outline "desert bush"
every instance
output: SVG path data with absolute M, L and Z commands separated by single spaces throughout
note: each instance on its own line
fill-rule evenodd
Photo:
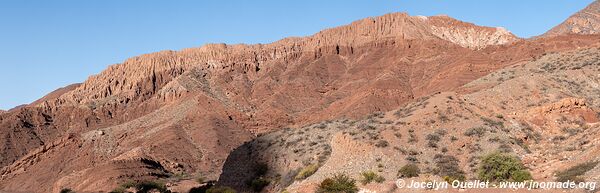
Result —
M 409 132 L 409 137 L 408 142 L 410 143 L 414 143 L 418 142 L 418 140 L 415 134 L 411 132 L 410 134 Z
M 367 171 L 362 173 L 361 172 L 362 180 L 361 178 L 361 183 L 365 185 L 374 182 L 381 183 L 385 181 L 385 178 L 372 171 Z
M 358 192 L 358 189 L 356 185 L 356 181 L 346 175 L 342 174 L 337 174 L 330 178 L 327 178 L 320 183 L 316 192 L 319 193 L 354 193 Z
M 418 177 L 420 174 L 420 168 L 415 164 L 408 164 L 404 166 L 400 168 L 400 169 L 398 172 L 398 177 L 403 178 L 407 178 Z
M 567 137 L 563 136 L 554 136 L 552 139 L 552 141 L 563 141 L 567 139 Z
M 526 144 L 524 140 L 519 138 L 511 137 L 512 140 L 524 150 L 528 153 L 531 153 L 531 149 L 530 151 L 528 144 Z
M 402 136 L 402 134 L 397 132 L 398 133 L 394 133 L 394 134 L 397 138 L 401 138 Z
M 568 136 L 573 136 L 578 134 L 581 130 L 582 129 L 574 128 L 564 128 L 560 129 L 565 133 L 567 133 L 570 135 Z
M 456 141 L 459 139 L 455 136 L 451 136 L 450 139 L 452 141 Z
M 152 191 L 158 191 L 162 193 L 166 193 L 170 192 L 166 187 L 164 184 L 158 182 L 150 181 L 143 181 L 136 184 L 136 188 L 138 191 L 138 193 L 144 193 Z
M 526 170 L 520 170 L 512 173 L 512 180 L 517 182 L 521 182 L 533 179 L 533 178 L 530 172 Z
M 474 136 L 481 137 L 485 134 L 486 130 L 486 128 L 482 127 L 474 127 L 467 129 L 468 130 L 464 132 L 465 137 L 466 136 Z
M 432 133 L 434 134 L 428 134 L 426 137 L 426 138 L 428 141 L 428 147 L 435 148 L 439 147 L 438 146 L 437 144 L 441 139 L 440 134 L 436 133 Z
M 442 154 L 443 153 L 449 152 L 448 151 L 447 147 L 443 147 L 441 150 Z
M 303 180 L 309 177 L 315 173 L 318 170 L 319 166 L 318 164 L 313 164 L 309 165 L 300 170 L 300 171 L 295 177 L 296 180 Z
M 202 184 L 206 182 L 206 180 L 203 176 L 199 175 L 199 176 L 195 178 L 195 181 L 200 184 Z
M 375 145 L 376 147 L 383 148 L 388 146 L 389 144 L 390 143 L 384 140 L 379 140 Z
M 365 131 L 368 130 L 375 130 L 376 128 L 375 126 L 368 124 L 363 123 L 358 126 L 361 130 Z
M 139 182 L 129 182 L 123 183 L 120 187 L 110 192 L 113 193 L 121 193 L 125 192 L 126 189 L 132 188 L 136 189 L 136 193 L 142 193 L 155 192 L 157 191 L 161 193 L 170 193 L 170 192 L 166 187 L 164 184 L 158 182 L 150 181 L 143 181 Z
M 499 152 L 504 153 L 509 153 L 513 151 L 512 148 L 513 147 L 511 147 L 507 144 L 505 143 L 503 143 L 499 145 L 498 150 Z
M 207 192 L 205 193 L 236 193 L 238 192 L 231 188 L 226 186 L 214 186 L 205 191 Z
M 252 190 L 256 192 L 261 192 L 264 188 L 270 184 L 270 182 L 269 180 L 265 178 L 259 177 L 260 178 L 253 179 L 250 183 L 250 185 L 249 185 Z
M 461 171 L 463 170 L 459 168 L 459 160 L 453 156 L 447 155 L 437 154 L 434 156 L 434 160 L 436 168 L 433 171 L 433 173 L 444 178 L 447 182 L 451 182 L 455 180 L 457 180 L 464 181 L 466 177 L 464 171 Z
M 254 174 L 253 178 L 249 179 L 245 182 L 248 187 L 256 192 L 259 192 L 270 183 L 270 179 L 269 181 L 265 176 L 268 172 L 269 168 L 267 164 L 263 163 L 256 163 L 253 168 Z
M 531 179 L 531 174 L 524 167 L 520 160 L 514 156 L 497 152 L 484 156 L 481 160 L 480 167 L 478 173 L 479 179 L 487 181 L 518 181 L 520 182 Z
M 418 163 L 418 158 L 416 156 L 410 155 L 408 156 L 404 159 L 412 163 Z
M 436 142 L 434 141 L 428 141 L 427 146 L 431 148 L 437 148 L 438 146 Z
M 441 138 L 440 137 L 438 134 L 428 134 L 426 137 L 426 139 L 430 141 L 434 141 L 436 142 L 440 141 Z
M 559 172 L 556 174 L 557 180 L 557 181 L 561 182 L 572 181 L 577 182 L 581 182 L 585 180 L 581 177 L 581 176 L 585 174 L 588 171 L 594 168 L 598 165 L 599 162 L 595 161 L 597 162 L 590 162 L 577 165 L 570 168 L 564 171 Z
M 501 121 L 496 121 L 488 118 L 482 117 L 481 116 L 481 120 L 485 122 L 485 124 L 491 126 L 491 127 L 502 128 L 504 127 L 504 123 Z
M 74 191 L 68 188 L 65 188 L 61 190 L 60 193 L 76 193 Z
M 317 125 L 314 127 L 320 129 L 324 129 L 328 126 L 324 123 L 321 123 Z
M 436 129 L 435 134 L 437 134 L 439 136 L 444 136 L 448 133 L 446 129 L 441 128 L 437 130 Z

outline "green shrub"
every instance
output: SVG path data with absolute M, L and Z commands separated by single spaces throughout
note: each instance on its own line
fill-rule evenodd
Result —
M 138 193 L 144 193 L 152 191 L 158 191 L 162 193 L 167 193 L 169 192 L 164 184 L 156 182 L 150 181 L 144 181 L 137 183 L 136 186 L 135 186 L 138 191 Z
M 295 179 L 298 180 L 303 180 L 309 177 L 315 173 L 318 170 L 319 166 L 318 164 L 312 164 L 305 167 L 296 175 Z
M 267 179 L 260 177 L 262 178 L 258 178 L 251 181 L 250 186 L 250 187 L 253 191 L 258 192 L 262 191 L 264 188 L 270 184 L 270 181 Z
M 518 181 L 520 182 L 532 179 L 530 173 L 525 169 L 523 165 L 519 159 L 513 156 L 506 154 L 496 152 L 485 156 L 481 160 L 480 167 L 478 173 L 479 179 L 487 181 Z
M 512 178 L 514 180 L 512 181 L 521 182 L 533 179 L 533 178 L 530 172 L 526 170 L 518 170 L 520 171 L 516 171 L 512 174 Z
M 355 180 L 343 174 L 336 174 L 331 178 L 327 178 L 321 182 L 316 192 L 319 193 L 354 193 L 358 192 L 358 188 L 357 188 Z
M 217 187 L 214 186 L 212 187 L 207 190 L 206 189 L 206 193 L 238 193 L 235 190 L 229 187 L 225 186 L 221 186 Z
M 157 191 L 161 193 L 170 193 L 170 192 L 166 187 L 164 184 L 157 182 L 152 181 L 148 181 L 134 182 L 133 181 L 124 183 L 119 187 L 111 192 L 112 193 L 120 193 L 125 192 L 125 190 L 129 188 L 133 188 L 137 190 L 136 192 L 139 193 L 144 193 L 153 192 Z
M 420 169 L 419 169 L 418 165 L 414 164 L 408 164 L 404 166 L 400 168 L 400 169 L 398 172 L 398 177 L 405 178 L 407 178 L 418 177 L 420 173 Z
M 557 181 L 562 182 L 570 181 L 577 182 L 581 182 L 585 180 L 581 177 L 581 176 L 585 174 L 588 171 L 594 168 L 598 165 L 599 162 L 595 161 L 597 162 L 590 162 L 577 165 L 570 168 L 564 171 L 559 172 L 556 174 L 557 178 Z
M 369 171 L 361 173 L 362 179 L 361 178 L 361 183 L 366 185 L 367 184 L 374 182 L 381 183 L 385 181 L 385 178 L 372 171 Z
M 196 178 L 195 181 L 200 184 L 206 183 L 205 182 L 205 178 L 201 176 L 200 176 Z

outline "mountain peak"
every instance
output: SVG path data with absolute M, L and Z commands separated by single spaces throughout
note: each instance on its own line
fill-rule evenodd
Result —
M 378 39 L 392 38 L 413 39 L 423 40 L 428 39 L 437 38 L 451 42 L 466 48 L 475 49 L 481 49 L 491 45 L 497 45 L 509 43 L 518 40 L 516 36 L 502 28 L 479 26 L 471 23 L 460 21 L 445 15 L 429 16 L 411 16 L 405 13 L 390 13 L 385 15 L 377 17 L 372 17 L 356 21 L 348 25 L 329 29 L 317 33 L 314 37 L 321 37 L 324 39 L 337 41 L 342 40 L 346 43 L 351 43 L 366 41 L 372 41 Z
M 553 36 L 567 34 L 600 34 L 600 1 L 596 0 L 585 8 L 571 16 L 566 20 L 562 23 L 548 31 L 542 36 Z

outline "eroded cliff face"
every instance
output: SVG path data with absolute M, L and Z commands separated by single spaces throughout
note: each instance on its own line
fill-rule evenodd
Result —
M 545 53 L 595 45 L 598 36 L 567 36 L 530 41 L 521 40 L 503 29 L 477 26 L 444 16 L 420 17 L 397 13 L 357 21 L 345 26 L 324 30 L 312 36 L 286 39 L 263 45 L 236 45 L 214 44 L 177 51 L 165 51 L 138 56 L 112 66 L 81 84 L 61 89 L 30 105 L 9 113 L 0 114 L 0 142 L 1 165 L 0 189 L 39 192 L 56 191 L 66 187 L 82 191 L 108 191 L 127 180 L 160 179 L 182 174 L 201 175 L 209 180 L 216 180 L 230 152 L 258 134 L 282 128 L 344 117 L 359 118 L 374 112 L 392 110 L 420 97 L 443 91 L 450 91 L 502 67 L 537 58 Z
M 110 101 L 122 103 L 139 98 L 143 98 L 153 94 L 174 78 L 193 68 L 199 67 L 208 73 L 236 69 L 240 69 L 245 73 L 254 73 L 260 70 L 262 64 L 277 60 L 282 63 L 287 63 L 299 57 L 302 52 L 314 52 L 315 58 L 321 55 L 329 53 L 353 53 L 355 48 L 363 47 L 372 42 L 417 40 L 422 41 L 433 41 L 437 39 L 441 39 L 469 49 L 482 49 L 489 46 L 506 44 L 519 40 L 513 34 L 501 28 L 481 27 L 445 16 L 438 16 L 428 17 L 416 16 L 412 17 L 402 13 L 396 13 L 357 21 L 345 26 L 324 30 L 312 36 L 301 38 L 289 38 L 271 44 L 261 45 L 235 45 L 215 44 L 179 51 L 166 51 L 134 57 L 121 64 L 113 65 L 98 75 L 93 76 L 76 89 L 60 98 L 56 105 L 66 102 L 84 103 L 101 103 Z
M 543 36 L 552 36 L 568 34 L 596 34 L 600 33 L 600 1 L 595 1 L 584 9 L 571 16 L 565 21 L 559 25 L 546 32 Z

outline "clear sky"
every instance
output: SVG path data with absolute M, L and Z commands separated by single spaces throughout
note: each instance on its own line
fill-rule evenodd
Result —
M 256 1 L 242 0 L 187 1 L 123 0 L 84 1 L 80 0 L 3 0 L 0 5 L 0 109 L 9 109 L 17 105 L 31 102 L 60 87 L 85 80 L 88 76 L 98 73 L 109 65 L 120 62 L 132 56 L 163 50 L 177 50 L 190 47 L 197 47 L 207 43 L 268 43 L 289 36 L 306 36 L 327 28 L 349 23 L 355 20 L 371 16 L 377 16 L 392 12 L 407 12 L 412 15 L 434 15 L 443 14 L 480 25 L 504 27 L 521 37 L 528 37 L 542 34 L 594 0 L 361 0 L 305 0 L 293 1 L 271 0 Z

